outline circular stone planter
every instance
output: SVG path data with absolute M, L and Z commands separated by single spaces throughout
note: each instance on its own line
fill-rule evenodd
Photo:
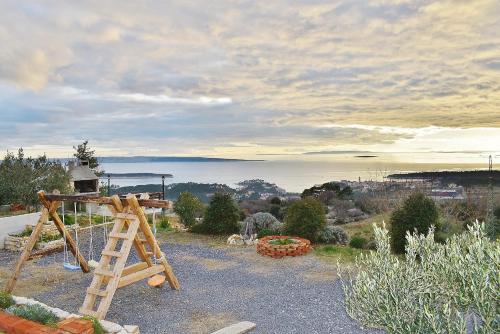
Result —
M 293 256 L 293 257 L 306 254 L 311 250 L 311 242 L 306 239 L 298 237 L 280 236 L 267 236 L 260 239 L 257 244 L 257 252 L 264 256 L 268 256 L 274 258 L 281 258 L 287 256 Z M 297 242 L 284 245 L 274 244 L 268 242 L 270 241 L 278 239 L 291 239 Z

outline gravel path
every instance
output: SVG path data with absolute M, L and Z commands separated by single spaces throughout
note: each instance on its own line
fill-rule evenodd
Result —
M 312 254 L 300 257 L 277 260 L 262 257 L 251 247 L 246 248 L 214 247 L 202 242 L 177 242 L 167 241 L 161 245 L 181 285 L 181 291 L 173 291 L 167 286 L 161 289 L 151 288 L 143 281 L 117 291 L 106 319 L 123 325 L 128 324 L 140 325 L 141 333 L 208 333 L 233 323 L 245 320 L 255 322 L 258 328 L 253 333 L 380 333 L 380 331 L 363 329 L 346 314 L 343 303 L 343 293 L 340 283 L 336 278 L 335 267 L 319 260 Z M 92 276 L 79 273 L 70 273 L 65 279 L 54 282 L 54 286 L 43 292 L 33 292 L 33 297 L 50 305 L 75 313 L 80 306 Z M 29 270 L 56 268 L 62 272 L 62 252 L 42 259 L 27 267 L 24 277 L 30 277 Z M 12 253 L 0 252 L 1 263 L 12 262 Z M 101 249 L 103 239 L 99 239 L 95 249 Z M 85 244 L 81 249 L 86 255 Z

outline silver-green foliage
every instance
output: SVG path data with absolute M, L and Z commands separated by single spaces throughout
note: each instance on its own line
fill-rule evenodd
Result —
M 245 220 L 241 228 L 241 234 L 248 237 L 255 233 L 258 234 L 265 230 L 266 231 L 272 234 L 279 234 L 282 227 L 282 223 L 277 220 L 272 214 L 265 212 L 258 212 L 247 218 Z
M 354 270 L 342 274 L 343 287 L 346 298 L 346 306 L 348 314 L 366 326 L 384 328 L 390 333 L 500 333 L 500 327 L 500 245 L 499 241 L 491 242 L 486 236 L 484 226 L 476 222 L 468 231 L 451 237 L 443 244 L 439 244 L 434 241 L 434 228 L 427 235 L 407 234 L 406 255 L 404 259 L 390 253 L 390 239 L 384 224 L 381 229 L 374 226 L 377 251 L 362 255 L 356 259 Z
M 335 244 L 345 245 L 348 243 L 349 239 L 348 235 L 341 227 L 335 226 L 326 226 L 325 229 L 318 234 L 318 240 L 321 242 Z

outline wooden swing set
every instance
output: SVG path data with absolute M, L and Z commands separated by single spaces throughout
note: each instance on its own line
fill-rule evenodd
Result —
M 90 270 L 89 265 L 79 250 L 78 244 L 67 230 L 57 211 L 62 202 L 67 201 L 79 203 L 93 203 L 107 205 L 111 211 L 114 222 L 99 262 L 94 271 L 94 277 L 87 291 L 83 304 L 79 311 L 83 315 L 92 316 L 98 319 L 104 319 L 108 311 L 115 293 L 117 289 L 147 278 L 149 286 L 162 286 L 166 279 L 172 289 L 179 290 L 180 287 L 171 267 L 167 261 L 158 244 L 156 238 L 149 225 L 143 208 L 168 208 L 172 205 L 169 201 L 152 199 L 146 194 L 141 194 L 139 200 L 134 194 L 130 194 L 123 198 L 116 195 L 108 197 L 81 195 L 70 195 L 50 194 L 40 191 L 38 195 L 43 207 L 40 217 L 13 271 L 11 278 L 6 284 L 5 291 L 10 293 L 14 288 L 23 265 L 28 259 L 41 233 L 43 225 L 51 218 L 83 272 L 87 274 Z M 134 246 L 141 261 L 125 267 L 132 246 Z

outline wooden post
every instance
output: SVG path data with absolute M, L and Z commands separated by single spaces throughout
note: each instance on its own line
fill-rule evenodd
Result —
M 172 268 L 166 259 L 163 255 L 154 235 L 151 230 L 144 213 L 136 197 L 132 195 L 128 195 L 126 199 L 130 207 L 139 219 L 140 225 L 140 229 L 143 233 L 147 241 L 153 249 L 153 253 L 161 255 L 161 263 L 164 267 L 164 272 L 171 288 L 176 290 L 180 290 L 180 285 L 176 277 L 173 272 Z
M 31 234 L 30 238 L 25 246 L 21 255 L 17 262 L 12 275 L 10 279 L 7 283 L 5 288 L 5 292 L 10 293 L 12 292 L 16 284 L 18 276 L 24 264 L 28 259 L 37 241 L 42 230 L 44 224 L 48 221 L 49 211 L 45 206 L 42 210 L 41 215 Z
M 62 237 L 66 236 L 66 242 L 70 250 L 77 260 L 81 268 L 84 273 L 89 273 L 90 269 L 85 258 L 82 255 L 78 247 L 75 242 L 71 236 L 71 234 L 66 231 L 66 228 L 56 211 L 59 204 L 58 202 L 51 202 L 47 200 L 44 191 L 40 191 L 38 194 L 39 198 L 42 203 L 48 210 L 49 215 L 53 220 L 55 225 Z

